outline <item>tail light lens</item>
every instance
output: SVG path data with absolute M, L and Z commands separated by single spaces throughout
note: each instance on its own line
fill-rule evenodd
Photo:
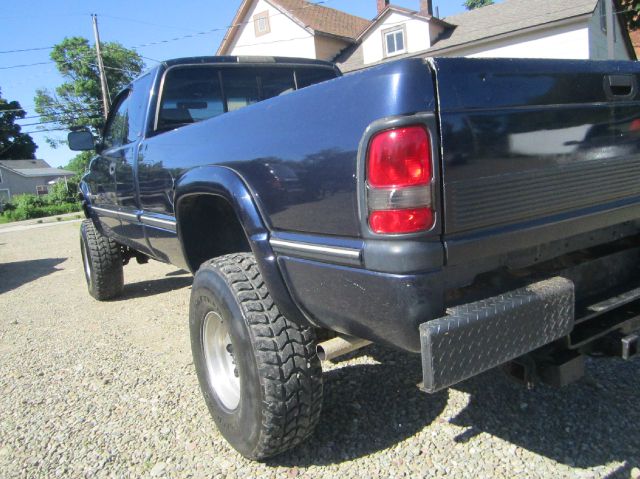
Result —
M 368 220 L 371 230 L 379 234 L 395 234 L 419 232 L 430 229 L 434 225 L 435 216 L 432 206 L 431 184 L 433 177 L 433 168 L 429 135 L 423 126 L 409 126 L 383 131 L 374 136 L 370 142 L 367 154 L 367 199 L 369 214 Z

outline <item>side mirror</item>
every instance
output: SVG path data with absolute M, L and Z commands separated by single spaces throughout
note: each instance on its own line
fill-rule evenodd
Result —
M 86 151 L 95 149 L 95 141 L 93 136 L 91 132 L 85 130 L 83 131 L 73 131 L 68 134 L 68 146 L 70 150 L 77 151 Z

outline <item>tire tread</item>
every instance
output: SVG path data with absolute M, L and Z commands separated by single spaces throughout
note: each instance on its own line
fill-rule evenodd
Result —
M 92 271 L 93 286 L 89 289 L 93 297 L 101 301 L 113 298 L 121 294 L 123 290 L 124 281 L 123 272 L 122 258 L 119 245 L 112 239 L 100 233 L 91 219 L 84 219 L 81 225 L 86 240 L 87 250 Z
M 311 328 L 291 322 L 282 315 L 270 296 L 253 255 L 249 253 L 239 253 L 222 256 L 208 261 L 201 267 L 215 269 L 220 272 L 236 295 L 248 324 L 264 396 L 260 437 L 251 456 L 257 460 L 281 453 L 301 443 L 314 431 L 321 413 L 323 388 L 321 366 L 315 350 L 315 334 Z

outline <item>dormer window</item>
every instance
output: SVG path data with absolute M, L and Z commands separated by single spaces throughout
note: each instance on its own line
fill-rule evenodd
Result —
M 256 37 L 264 35 L 270 33 L 269 13 L 268 11 L 264 11 L 253 16 L 254 24 L 254 28 Z
M 385 56 L 391 56 L 406 52 L 406 29 L 404 25 L 390 30 L 386 30 L 382 32 L 385 52 Z

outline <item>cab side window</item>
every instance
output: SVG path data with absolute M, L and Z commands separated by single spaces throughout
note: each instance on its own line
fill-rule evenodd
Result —
M 335 70 L 324 68 L 302 68 L 295 70 L 292 66 L 272 67 L 262 66 L 258 68 L 233 65 L 187 65 L 170 68 L 165 75 L 161 101 L 156 127 L 158 131 L 168 130 L 207 119 L 248 106 L 273 97 L 285 94 L 300 88 L 336 77 Z
M 117 98 L 113 108 L 113 113 L 109 118 L 103 140 L 103 148 L 108 149 L 120 147 L 130 142 L 129 133 L 129 122 L 130 92 L 128 89 Z
M 180 67 L 172 68 L 166 73 L 159 114 L 157 129 L 162 130 L 170 129 L 195 122 L 222 114 L 225 110 L 219 76 L 217 69 L 205 66 L 198 66 L 194 67 Z

